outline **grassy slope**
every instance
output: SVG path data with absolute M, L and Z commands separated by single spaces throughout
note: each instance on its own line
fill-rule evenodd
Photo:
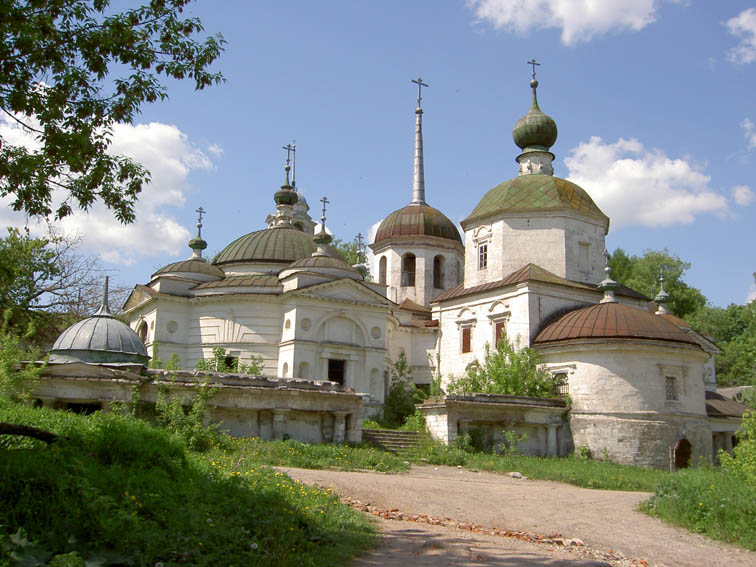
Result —
M 131 418 L 102 414 L 84 417 L 67 413 L 13 406 L 0 401 L 0 421 L 33 425 L 61 434 L 61 439 L 49 447 L 35 441 L 4 437 L 0 449 L 0 533 L 6 550 L 0 553 L 0 565 L 11 565 L 10 552 L 47 559 L 49 555 L 76 552 L 85 559 L 105 558 L 107 563 L 153 566 L 160 561 L 164 565 L 298 565 L 309 566 L 341 564 L 375 541 L 375 526 L 366 518 L 341 504 L 333 494 L 296 483 L 282 474 L 252 464 L 242 469 L 233 462 L 209 461 L 185 450 L 183 443 L 171 434 Z M 9 537 L 22 527 L 33 544 L 21 546 L 22 539 Z

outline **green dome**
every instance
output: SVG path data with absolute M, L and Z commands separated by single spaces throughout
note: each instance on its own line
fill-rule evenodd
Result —
M 585 190 L 570 181 L 549 175 L 540 174 L 518 176 L 495 187 L 488 191 L 468 217 L 462 221 L 462 227 L 466 229 L 470 223 L 506 212 L 554 211 L 573 211 L 596 219 L 606 224 L 608 230 L 609 219 L 598 207 Z
M 516 124 L 512 133 L 515 144 L 525 152 L 532 151 L 549 151 L 549 148 L 555 143 L 558 133 L 555 121 L 550 117 L 542 112 L 538 105 L 536 93 L 537 81 L 530 82 L 533 89 L 533 96 L 531 106 L 527 114 L 521 118 Z
M 316 249 L 316 244 L 310 234 L 288 227 L 276 227 L 250 233 L 239 238 L 227 246 L 220 252 L 215 261 L 217 265 L 234 263 L 255 262 L 291 263 L 297 260 L 311 256 Z M 338 250 L 331 246 L 325 246 L 328 256 L 343 260 Z
M 388 215 L 380 224 L 376 234 L 374 245 L 392 238 L 410 236 L 430 236 L 452 240 L 461 243 L 461 237 L 454 223 L 438 210 L 425 204 L 411 204 Z
M 152 275 L 153 279 L 157 275 L 169 273 L 177 273 L 202 274 L 222 278 L 225 276 L 224 272 L 214 265 L 202 260 L 191 259 L 169 264 L 160 269 Z

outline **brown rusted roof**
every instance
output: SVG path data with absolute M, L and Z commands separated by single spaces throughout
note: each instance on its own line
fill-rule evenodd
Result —
M 537 281 L 581 289 L 597 291 L 597 286 L 593 284 L 574 282 L 556 275 L 534 264 L 530 263 L 500 280 L 466 288 L 462 283 L 444 292 L 432 299 L 431 303 L 439 302 L 480 292 L 531 281 Z M 614 294 L 638 299 L 649 300 L 645 296 L 627 287 L 620 284 Z
M 534 344 L 546 344 L 581 339 L 607 339 L 611 338 L 630 339 L 647 339 L 698 345 L 689 335 L 667 320 L 641 309 L 617 303 L 604 303 L 570 311 L 545 324 L 534 340 Z
M 400 309 L 420 313 L 427 314 L 431 314 L 431 309 L 421 305 L 409 299 L 404 299 L 398 307 Z
M 706 399 L 706 411 L 708 416 L 713 417 L 742 417 L 743 414 L 751 410 L 749 407 L 736 401 L 726 397 L 718 392 L 706 391 L 705 395 Z
M 461 238 L 459 232 L 453 222 L 446 217 L 441 211 L 424 204 L 410 204 L 388 215 L 380 224 L 375 237 L 374 244 L 393 238 L 408 236 L 429 236 L 453 240 L 461 244 Z
M 691 325 L 682 319 L 674 315 L 668 313 L 660 316 L 681 328 L 686 329 L 692 329 Z

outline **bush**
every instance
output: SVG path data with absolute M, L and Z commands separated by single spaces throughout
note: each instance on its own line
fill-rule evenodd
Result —
M 402 426 L 408 418 L 416 412 L 415 404 L 420 403 L 426 398 L 425 394 L 415 386 L 412 380 L 412 374 L 405 354 L 401 353 L 398 361 L 392 365 L 389 392 L 384 405 L 384 417 L 382 421 L 383 425 L 390 428 L 394 428 Z
M 521 346 L 519 336 L 514 345 L 503 340 L 499 341 L 496 349 L 492 350 L 487 343 L 485 350 L 485 357 L 483 363 L 476 362 L 470 365 L 465 376 L 459 377 L 452 377 L 446 391 L 451 395 L 470 395 L 479 393 L 537 397 L 554 397 L 558 395 L 557 386 L 550 374 L 539 367 L 540 359 L 538 353 L 533 349 Z
M 242 363 L 238 357 L 231 357 L 227 356 L 225 347 L 217 347 L 213 349 L 213 357 L 199 360 L 195 366 L 196 370 L 215 372 L 225 372 L 256 375 L 261 374 L 264 368 L 264 362 L 262 356 L 256 355 L 251 355 L 249 364 Z
M 46 365 L 46 356 L 43 357 L 41 350 L 35 347 L 27 350 L 24 345 L 30 342 L 35 333 L 34 326 L 30 323 L 24 336 L 17 336 L 10 328 L 10 311 L 5 311 L 0 332 L 0 396 L 19 402 L 28 402 L 38 379 Z M 39 364 L 35 363 L 44 358 L 43 362 Z
M 720 450 L 719 458 L 723 471 L 738 477 L 745 482 L 756 488 L 756 411 L 751 411 L 744 415 L 741 428 L 737 434 L 739 443 L 734 447 L 732 456 Z
M 209 414 L 208 401 L 217 394 L 218 387 L 205 382 L 196 384 L 196 391 L 190 406 L 185 407 L 177 396 L 171 395 L 170 388 L 164 385 L 159 385 L 158 395 L 155 406 L 156 417 L 159 425 L 173 432 L 185 441 L 190 449 L 197 451 L 203 451 L 209 448 L 213 442 L 220 440 L 219 429 L 220 424 L 211 422 Z

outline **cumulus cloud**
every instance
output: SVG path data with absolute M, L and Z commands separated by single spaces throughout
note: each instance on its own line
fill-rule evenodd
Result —
M 57 228 L 64 235 L 79 234 L 82 238 L 81 249 L 96 254 L 109 263 L 132 265 L 141 258 L 164 254 L 178 254 L 186 245 L 191 233 L 173 217 L 170 209 L 184 205 L 189 187 L 188 177 L 192 170 L 208 170 L 214 167 L 209 157 L 194 145 L 176 126 L 154 122 L 137 125 L 117 124 L 113 130 L 111 152 L 128 156 L 145 166 L 151 173 L 151 182 L 144 186 L 135 208 L 136 221 L 129 225 L 121 225 L 102 204 L 97 203 L 87 212 L 78 210 L 61 221 Z M 36 142 L 31 134 L 23 130 L 6 117 L 0 119 L 0 133 L 9 143 L 22 144 L 32 147 Z M 6 197 L 0 204 L 0 223 L 7 225 L 24 225 L 26 221 L 22 214 L 11 211 L 8 203 L 13 199 Z M 35 233 L 45 233 L 46 227 L 42 224 L 29 226 Z M 53 193 L 53 202 L 58 203 L 66 197 L 64 193 Z
M 741 40 L 738 45 L 727 52 L 727 56 L 730 61 L 739 64 L 746 64 L 756 61 L 756 8 L 749 8 L 729 20 L 724 24 L 730 33 Z
M 468 0 L 468 5 L 474 12 L 478 20 L 492 24 L 494 28 L 523 33 L 534 29 L 553 28 L 562 29 L 561 41 L 567 45 L 573 45 L 613 31 L 631 30 L 638 31 L 655 21 L 655 14 L 661 0 Z
M 738 205 L 743 206 L 747 206 L 751 204 L 756 196 L 752 190 L 747 186 L 741 185 L 735 187 L 732 191 L 732 195 L 734 202 Z
M 744 136 L 748 144 L 748 148 L 751 149 L 756 148 L 756 126 L 749 118 L 745 118 L 741 123 L 741 127 L 743 128 L 744 132 Z
M 660 150 L 648 149 L 636 139 L 620 139 L 614 143 L 604 143 L 600 137 L 591 137 L 588 142 L 584 142 L 572 150 L 565 161 L 569 171 L 569 179 L 585 188 L 605 213 L 611 217 L 613 227 L 637 225 L 653 227 L 692 223 L 698 215 L 708 213 L 724 214 L 728 211 L 730 203 L 726 197 L 716 192 L 710 185 L 711 178 L 702 172 L 700 167 L 685 159 L 668 157 Z M 753 196 L 749 188 L 743 187 L 734 189 L 733 196 L 736 204 L 742 204 Z

